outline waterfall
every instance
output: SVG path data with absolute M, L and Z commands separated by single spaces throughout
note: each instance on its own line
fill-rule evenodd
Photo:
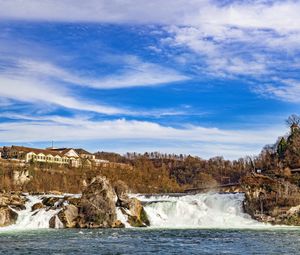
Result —
M 218 194 L 204 193 L 206 194 L 189 195 L 176 197 L 166 196 L 154 196 L 148 197 L 137 195 L 137 198 L 143 201 L 145 210 L 149 218 L 152 227 L 161 228 L 257 228 L 267 226 L 254 220 L 249 215 L 244 213 L 242 205 L 244 198 L 244 194 Z
M 25 205 L 25 209 L 19 211 L 12 208 L 11 209 L 15 211 L 18 215 L 18 216 L 17 220 L 15 224 L 7 227 L 1 228 L 1 232 L 3 230 L 15 230 L 34 229 L 38 229 L 49 228 L 49 222 L 52 217 L 58 213 L 61 209 L 52 209 L 42 208 L 32 211 L 32 207 L 34 204 L 42 202 L 42 199 L 47 196 L 32 196 L 28 195 L 27 197 L 26 195 L 27 200 L 28 200 Z M 57 218 L 55 222 L 55 227 L 61 229 L 62 225 L 60 221 L 57 216 Z
M 149 196 L 139 195 L 130 195 L 142 201 L 145 210 L 150 222 L 150 227 L 155 228 L 258 228 L 270 226 L 253 220 L 249 215 L 244 213 L 242 205 L 245 195 L 241 193 L 233 194 L 205 193 L 203 194 L 174 196 L 158 195 Z M 0 231 L 5 230 L 19 230 L 30 229 L 49 228 L 49 222 L 52 217 L 55 216 L 54 226 L 62 229 L 63 225 L 57 216 L 62 207 L 58 205 L 61 201 L 57 202 L 58 209 L 53 208 L 42 208 L 32 211 L 32 206 L 37 203 L 42 202 L 43 198 L 48 197 L 54 197 L 54 195 L 31 196 L 27 195 L 26 209 L 18 211 L 13 210 L 18 213 L 18 218 L 16 224 L 6 227 L 0 229 Z M 127 216 L 123 214 L 121 209 L 117 208 L 116 214 L 118 219 L 124 224 L 126 228 L 130 227 Z M 80 197 L 80 195 L 75 195 L 67 194 L 69 195 Z M 62 198 L 65 196 L 56 196 Z

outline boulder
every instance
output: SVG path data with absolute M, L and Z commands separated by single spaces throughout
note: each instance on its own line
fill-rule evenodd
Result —
M 33 211 L 40 209 L 45 207 L 43 203 L 39 202 L 39 203 L 34 204 L 31 209 Z
M 78 214 L 78 208 L 74 205 L 70 204 L 70 205 L 65 206 L 65 208 L 61 211 L 57 215 L 60 221 L 61 221 L 65 228 L 73 228 L 77 226 Z
M 44 199 L 43 197 L 42 204 L 50 209 L 56 209 L 62 207 L 64 202 L 64 199 L 57 197 L 45 197 Z
M 10 225 L 15 224 L 16 221 L 18 217 L 18 214 L 14 211 L 8 207 L 0 207 L 0 227 L 4 227 Z
M 125 228 L 125 225 L 119 220 L 117 220 L 112 224 L 112 228 Z
M 0 205 L 1 207 L 5 207 L 9 206 L 14 209 L 17 210 L 21 210 L 25 209 L 26 198 L 20 194 L 5 193 L 1 193 L 3 194 L 0 194 Z
M 131 226 L 136 227 L 145 227 L 150 225 L 147 215 L 141 203 L 138 199 L 134 198 L 132 198 L 130 199 L 129 208 L 130 214 L 126 214 L 128 215 L 128 222 Z
M 77 225 L 82 228 L 108 228 L 113 226 L 113 224 L 116 220 L 116 207 L 117 197 L 115 192 L 109 181 L 104 177 L 99 176 L 94 178 L 90 185 L 83 191 L 79 207 L 80 207 L 79 213 L 80 219 Z
M 121 210 L 123 214 L 127 215 L 128 221 L 129 224 L 134 227 L 145 227 L 150 225 L 150 223 L 147 216 L 145 211 L 140 201 L 136 198 L 130 198 L 128 195 L 128 188 L 126 184 L 122 181 L 117 181 L 114 186 L 118 199 L 116 204 Z
M 64 228 L 64 226 L 62 222 L 60 220 L 57 214 L 52 217 L 51 218 L 49 221 L 49 228 Z

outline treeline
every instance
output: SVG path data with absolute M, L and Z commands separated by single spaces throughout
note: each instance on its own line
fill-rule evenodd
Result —
M 99 152 L 95 155 L 113 162 L 130 164 L 137 173 L 137 177 L 142 174 L 144 178 L 142 181 L 146 185 L 157 179 L 158 183 L 162 173 L 172 181 L 175 181 L 181 187 L 187 188 L 206 187 L 215 186 L 219 184 L 226 184 L 239 182 L 240 178 L 248 172 L 253 171 L 253 165 L 250 157 L 247 157 L 232 161 L 226 160 L 222 157 L 215 157 L 208 160 L 201 159 L 200 157 L 194 157 L 190 155 L 163 154 L 158 152 L 147 152 L 143 154 L 135 153 L 128 153 L 123 156 L 115 153 Z M 123 175 L 122 178 L 126 178 Z M 135 177 L 134 175 L 132 181 Z

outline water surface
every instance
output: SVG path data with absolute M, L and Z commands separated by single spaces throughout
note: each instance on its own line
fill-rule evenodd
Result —
M 233 229 L 229 230 L 211 229 L 112 229 L 83 230 L 76 229 L 52 230 L 18 231 L 4 232 L 0 233 L 0 254 L 7 254 L 11 255 L 20 254 L 54 254 L 58 255 L 67 254 L 172 254 L 300 254 L 300 229 L 294 228 L 284 228 L 282 229 L 249 230 Z

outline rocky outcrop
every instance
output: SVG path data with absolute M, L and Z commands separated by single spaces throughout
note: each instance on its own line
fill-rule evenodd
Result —
M 124 215 L 128 217 L 128 223 L 133 227 L 145 227 L 150 225 L 150 223 L 147 216 L 145 211 L 140 201 L 136 198 L 130 198 L 128 195 L 128 188 L 124 182 L 120 181 L 118 181 L 115 185 L 115 189 L 117 196 L 117 205 L 121 210 Z
M 273 224 L 300 225 L 300 191 L 298 187 L 282 179 L 273 179 L 267 176 L 257 174 L 253 174 L 243 178 L 242 183 L 242 187 L 245 193 L 244 210 L 255 219 L 263 222 L 267 222 Z
M 18 215 L 18 214 L 11 209 L 12 208 L 6 207 L 0 207 L 0 227 L 3 227 L 14 224 L 16 222 Z
M 80 219 L 78 223 L 79 227 L 84 228 L 110 228 L 117 219 L 116 214 L 116 208 L 117 196 L 109 181 L 104 177 L 97 176 L 92 182 L 83 192 L 79 207 L 79 217 Z
M 128 189 L 122 181 L 116 182 L 113 187 L 105 177 L 98 176 L 88 185 L 82 193 L 82 197 L 74 196 L 63 196 L 63 194 L 52 195 L 37 194 L 41 201 L 36 203 L 29 209 L 33 216 L 41 210 L 47 211 L 51 210 L 52 216 L 49 222 L 50 228 L 124 228 L 126 223 L 134 227 L 144 227 L 150 224 L 145 211 L 140 201 L 136 198 L 131 198 L 127 195 Z M 16 222 L 18 215 L 15 210 L 25 209 L 25 196 L 14 194 L 0 195 L 0 226 L 6 226 Z M 117 217 L 117 211 L 123 213 L 127 222 L 121 222 Z
M 30 176 L 29 171 L 30 170 L 24 169 L 26 170 L 22 170 L 16 171 L 18 170 L 13 171 L 13 183 L 16 185 L 23 185 L 29 182 L 32 178 L 32 176 Z
M 116 182 L 113 188 L 107 179 L 103 177 L 97 177 L 92 182 L 85 190 L 82 195 L 79 206 L 79 221 L 77 225 L 78 227 L 96 228 L 100 227 L 107 228 L 121 228 L 125 227 L 123 223 L 118 220 L 117 219 L 116 211 L 118 207 L 127 218 L 129 224 L 134 227 L 144 227 L 150 225 L 150 224 L 145 211 L 140 201 L 135 198 L 131 198 L 127 195 L 128 189 L 124 183 L 120 181 Z
M 4 193 L 0 193 L 0 227 L 2 227 L 10 225 L 15 223 L 18 217 L 18 215 L 16 211 L 20 210 L 25 209 L 25 205 L 26 199 L 20 194 Z
M 150 225 L 150 223 L 147 216 L 145 211 L 141 203 L 138 199 L 134 198 L 131 198 L 130 201 L 129 205 L 129 209 L 128 220 L 129 224 L 134 227 L 145 227 Z
M 0 207 L 5 207 L 9 206 L 14 209 L 17 210 L 21 210 L 25 209 L 26 198 L 21 194 L 15 193 L 17 194 L 9 193 L 0 193 Z
M 61 211 L 57 215 L 60 221 L 61 221 L 65 228 L 75 228 L 77 225 L 78 220 L 79 212 L 78 208 L 74 205 L 70 204 L 70 205 L 65 206 L 65 208 Z

